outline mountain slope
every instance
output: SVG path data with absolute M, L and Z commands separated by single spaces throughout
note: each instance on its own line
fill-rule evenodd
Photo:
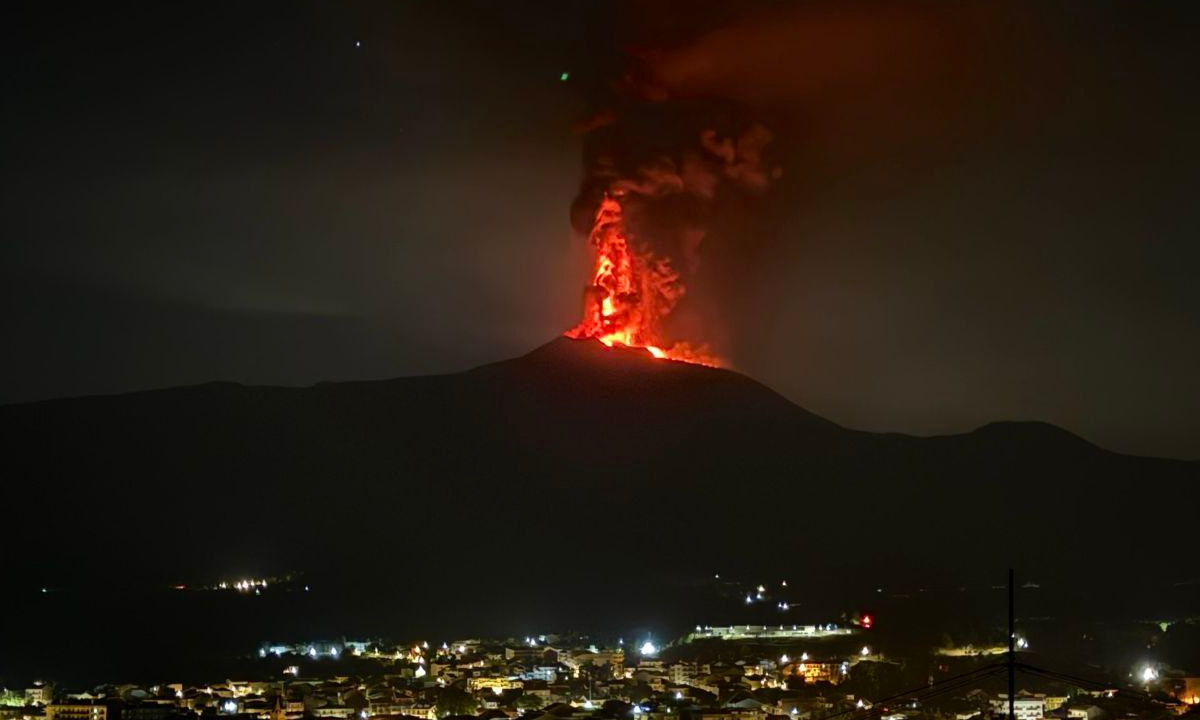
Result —
M 537 547 L 549 566 L 576 564 L 584 551 L 617 552 L 629 532 L 681 570 L 731 562 L 747 568 L 783 563 L 856 564 L 881 568 L 951 566 L 965 562 L 1048 564 L 1080 561 L 1085 554 L 1130 561 L 1129 549 L 1098 530 L 1118 527 L 1121 537 L 1150 532 L 1168 542 L 1182 542 L 1181 530 L 1161 520 L 1171 503 L 1194 503 L 1195 464 L 1114 455 L 1043 423 L 998 423 L 964 435 L 928 438 L 858 433 L 817 417 L 738 373 L 652 359 L 643 353 L 561 338 L 524 356 L 453 375 L 283 388 L 222 384 L 0 407 L 0 428 L 8 446 L 0 468 L 9 480 L 12 536 L 4 561 L 24 576 L 51 579 L 65 567 L 84 575 L 105 575 L 118 563 L 127 578 L 212 577 L 237 569 L 294 568 L 352 574 L 371 571 L 381 552 L 392 559 L 390 572 L 444 574 L 440 559 L 452 557 L 482 580 L 494 569 L 476 555 L 479 544 L 499 542 L 517 558 Z

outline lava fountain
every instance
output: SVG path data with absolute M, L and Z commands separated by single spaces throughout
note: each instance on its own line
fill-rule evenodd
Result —
M 658 256 L 631 236 L 626 226 L 619 192 L 609 191 L 601 199 L 589 237 L 595 256 L 592 283 L 586 288 L 582 321 L 565 335 L 576 339 L 595 338 L 610 348 L 616 345 L 644 349 L 657 358 L 716 366 L 723 364 L 703 348 L 694 348 L 682 341 L 668 345 L 662 337 L 659 325 L 686 292 L 679 273 L 673 269 L 669 258 Z

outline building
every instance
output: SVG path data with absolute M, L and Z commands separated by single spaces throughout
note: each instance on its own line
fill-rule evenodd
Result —
M 857 631 L 852 628 L 841 628 L 832 624 L 824 625 L 745 625 L 700 627 L 685 638 L 687 642 L 713 638 L 731 640 L 762 639 L 805 639 L 852 635 Z
M 790 664 L 784 668 L 784 672 L 788 677 L 789 684 L 793 682 L 793 678 L 802 679 L 804 683 L 828 682 L 836 684 L 845 678 L 843 661 L 805 661 Z
M 554 683 L 557 679 L 557 666 L 538 666 L 520 673 L 520 679 L 526 681 L 538 680 L 549 683 Z
M 473 692 L 484 690 L 490 690 L 497 694 L 505 690 L 522 688 L 524 684 L 521 680 L 504 677 L 471 677 L 467 679 L 467 687 L 468 691 Z
M 83 702 L 50 703 L 46 707 L 46 720 L 116 720 L 119 714 L 116 706 L 109 703 L 91 701 Z
M 35 705 L 44 706 L 50 704 L 53 694 L 53 687 L 49 684 L 38 681 L 34 683 L 34 686 L 25 690 L 25 701 L 27 705 Z
M 1045 696 L 1026 693 L 1018 693 L 1013 702 L 1013 712 L 1016 720 L 1041 720 L 1045 715 Z M 995 716 L 1008 717 L 1008 695 L 1004 693 L 989 701 Z
M 1183 676 L 1181 677 L 1170 677 L 1165 680 L 1167 692 L 1178 700 L 1189 705 L 1195 705 L 1200 704 L 1200 676 Z

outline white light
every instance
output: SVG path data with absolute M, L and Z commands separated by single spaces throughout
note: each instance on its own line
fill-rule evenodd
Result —
M 594 709 L 594 706 L 591 700 L 588 700 L 584 702 L 583 706 L 584 708 L 589 710 Z
M 311 657 L 315 658 L 317 656 L 317 652 L 315 648 L 311 646 L 308 650 L 308 653 Z
M 789 657 L 786 653 L 780 656 L 780 663 L 782 664 L 786 664 L 791 661 Z
M 861 650 L 860 653 L 862 656 L 866 656 L 870 655 L 870 649 L 868 646 L 864 646 Z
M 493 686 L 492 689 L 493 693 L 498 696 L 502 694 L 504 689 L 498 686 Z
M 803 661 L 807 661 L 809 660 L 809 656 L 807 652 L 803 652 L 801 656 L 801 660 Z
M 753 601 L 751 595 L 747 594 L 745 598 L 745 603 L 750 605 Z
M 683 700 L 684 696 L 682 692 L 680 691 L 676 691 L 675 695 L 675 699 L 678 700 Z
M 787 587 L 787 582 L 788 581 L 784 580 L 780 582 L 782 587 Z
M 360 717 L 364 720 L 368 717 L 368 713 L 367 709 L 362 709 L 360 712 Z
M 856 707 L 860 709 L 864 707 L 865 705 L 863 700 L 859 699 L 856 703 Z
M 458 652 L 459 654 L 463 654 L 466 652 L 466 648 L 465 644 L 462 644 L 458 645 Z
M 650 640 L 646 640 L 643 644 L 640 649 L 640 653 L 643 655 L 653 655 L 657 653 L 658 649 Z
M 222 705 L 222 710 L 226 713 L 231 714 L 236 713 L 237 709 L 237 702 L 233 700 L 226 700 Z
M 756 589 L 759 594 L 760 592 L 760 594 L 765 592 L 765 586 L 761 585 L 758 585 Z
M 1143 682 L 1149 683 L 1157 679 L 1158 675 L 1157 671 L 1153 667 L 1147 666 L 1142 672 L 1142 676 Z

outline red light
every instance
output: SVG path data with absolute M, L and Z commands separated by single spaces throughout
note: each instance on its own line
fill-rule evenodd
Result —
M 860 625 L 865 629 L 870 629 L 874 621 L 870 615 L 863 615 L 860 621 Z

